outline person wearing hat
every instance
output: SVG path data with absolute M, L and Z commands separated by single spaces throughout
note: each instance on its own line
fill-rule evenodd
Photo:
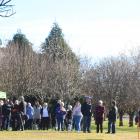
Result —
M 85 102 L 83 103 L 81 107 L 81 111 L 83 115 L 83 132 L 86 133 L 86 130 L 89 134 L 91 132 L 90 128 L 91 124 L 91 120 L 92 112 L 91 113 L 92 108 L 91 101 L 91 97 L 87 96 L 85 98 Z
M 99 99 L 98 104 L 95 109 L 95 115 L 94 113 L 95 117 L 95 122 L 97 127 L 96 128 L 96 132 L 99 133 L 99 129 L 102 134 L 103 130 L 103 122 L 104 118 L 105 108 L 103 105 L 103 101 L 101 99 L 100 101 Z

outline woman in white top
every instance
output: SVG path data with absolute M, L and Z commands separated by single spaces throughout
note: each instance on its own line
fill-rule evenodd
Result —
M 44 103 L 42 108 L 41 111 L 41 127 L 43 130 L 47 129 L 48 131 L 49 127 L 49 123 L 50 123 L 49 117 L 48 104 L 46 103 Z
M 75 126 L 75 130 L 79 132 L 81 129 L 81 121 L 83 116 L 81 110 L 81 105 L 79 101 L 77 101 L 73 109 L 73 113 L 72 113 L 74 125 Z

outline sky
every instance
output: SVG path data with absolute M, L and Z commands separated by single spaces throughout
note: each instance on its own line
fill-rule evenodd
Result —
M 74 52 L 79 55 L 86 56 L 93 58 L 101 58 L 111 56 L 116 56 L 132 48 L 139 47 L 140 45 L 140 0 L 23 0 L 12 0 L 11 4 L 15 4 L 14 9 L 17 13 L 11 17 L 7 18 L 0 18 L 0 37 L 2 40 L 3 44 L 6 44 L 7 40 L 12 39 L 13 35 L 20 29 L 22 33 L 26 35 L 26 36 L 33 45 L 35 50 L 40 50 L 40 46 L 48 35 L 51 29 L 54 22 L 58 23 L 62 30 L 65 38 L 68 43 Z

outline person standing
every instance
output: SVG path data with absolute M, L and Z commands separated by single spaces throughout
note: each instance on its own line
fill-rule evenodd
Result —
M 140 110 L 139 110 L 135 118 L 135 123 L 139 128 L 140 126 Z
M 91 109 L 92 111 L 91 98 L 92 97 L 86 96 L 88 97 L 84 97 L 86 98 L 84 103 L 83 103 L 81 107 L 81 111 L 83 115 L 83 132 L 86 133 L 86 130 L 89 134 L 91 132 L 90 128 L 91 122 L 91 118 L 92 114 Z
M 79 101 L 77 100 L 73 109 L 73 113 L 72 114 L 74 123 L 75 129 L 77 132 L 81 131 L 81 121 L 83 116 L 81 110 L 81 105 Z
M 27 119 L 25 123 L 25 129 L 27 129 L 31 130 L 33 125 L 33 118 L 34 110 L 32 106 L 31 107 L 31 103 L 27 103 L 26 111 Z
M 0 131 L 2 127 L 2 125 L 3 116 L 2 112 L 3 100 L 0 100 Z
M 20 128 L 23 132 L 24 128 L 25 120 L 27 119 L 26 112 L 26 107 L 27 103 L 25 101 L 23 96 L 20 96 L 19 98 L 20 104 L 19 102 L 19 107 L 20 117 L 21 123 L 20 127 L 22 128 Z
M 47 129 L 48 131 L 50 122 L 49 119 L 49 113 L 48 104 L 45 102 L 43 105 L 42 109 L 41 110 L 41 129 L 43 130 Z
M 5 130 L 4 129 L 8 131 L 9 129 L 11 117 L 11 109 L 12 107 L 10 103 L 9 104 L 9 99 L 6 99 L 3 106 L 2 107 L 2 111 L 3 117 L 1 130 Z
M 116 129 L 115 124 L 116 124 L 117 116 L 118 109 L 116 105 L 116 101 L 112 101 L 112 105 L 109 111 L 108 118 L 108 132 L 106 133 L 112 133 L 112 134 L 116 133 Z
M 64 104 L 62 101 L 60 104 L 60 108 L 59 105 L 56 109 L 56 116 L 58 128 L 58 132 L 60 129 L 61 127 L 61 131 L 64 131 L 64 121 L 66 113 L 66 109 L 64 108 Z
M 103 101 L 101 100 L 99 100 L 98 104 L 95 109 L 95 115 L 94 113 L 95 117 L 94 115 L 95 119 L 96 127 L 96 132 L 99 133 L 99 129 L 102 134 L 103 132 L 103 122 L 104 118 L 105 108 L 103 105 Z
M 18 100 L 15 100 L 14 104 L 12 108 L 11 115 L 12 113 L 11 117 L 12 115 L 12 125 L 11 123 L 12 127 L 12 131 L 15 131 L 20 130 L 21 122 L 20 114 L 19 109 L 19 104 Z
M 71 131 L 72 129 L 72 106 L 70 105 L 68 105 L 68 109 L 65 117 L 65 121 L 66 129 L 67 131 Z
M 41 129 L 41 108 L 42 108 L 40 104 L 39 105 L 39 101 L 36 101 L 34 107 L 33 105 L 34 112 L 33 117 L 33 121 L 35 125 L 35 129 Z

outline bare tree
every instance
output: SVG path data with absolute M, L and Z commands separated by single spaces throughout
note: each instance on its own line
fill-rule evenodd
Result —
M 15 14 L 15 12 L 13 8 L 15 6 L 9 3 L 13 0 L 0 0 L 0 16 L 3 17 L 9 17 Z

